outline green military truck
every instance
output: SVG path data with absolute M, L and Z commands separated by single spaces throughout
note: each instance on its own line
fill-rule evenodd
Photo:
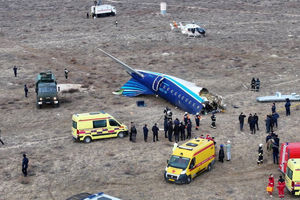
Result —
M 54 75 L 51 71 L 46 71 L 48 72 L 41 72 L 41 73 L 37 75 L 35 86 L 36 86 L 37 102 L 37 108 L 41 109 L 42 105 L 48 104 L 52 104 L 54 107 L 58 107 L 59 105 L 58 93 L 57 88 L 57 84 L 56 79 Z

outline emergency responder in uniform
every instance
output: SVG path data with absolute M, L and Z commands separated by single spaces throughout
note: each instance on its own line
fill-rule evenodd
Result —
M 18 69 L 15 65 L 13 68 L 15 78 L 16 76 L 17 78 L 17 71 Z
M 172 138 L 173 128 L 172 120 L 170 119 L 168 123 L 168 138 L 169 142 L 172 142 Z
M 258 121 L 259 119 L 256 113 L 255 113 L 253 117 L 253 118 L 255 122 L 256 129 L 259 130 Z
M 260 86 L 260 81 L 258 77 L 255 83 L 256 91 L 257 92 L 259 92 Z
M 216 126 L 216 117 L 214 113 L 213 113 L 211 117 L 212 123 L 211 124 L 211 128 L 214 128 L 215 130 Z
M 289 116 L 290 114 L 290 108 L 291 104 L 289 98 L 288 99 L 287 97 L 285 106 L 286 110 L 286 116 Z
M 22 172 L 25 178 L 27 175 L 27 171 L 29 160 L 26 156 L 26 154 L 23 154 L 22 168 Z
M 68 79 L 68 75 L 69 71 L 65 68 L 64 73 L 66 79 Z
M 201 116 L 200 117 L 199 113 L 196 113 L 195 119 L 196 127 L 195 129 L 198 130 L 199 129 Z
M 180 122 L 179 121 L 177 117 L 174 121 L 174 130 L 175 142 L 178 143 L 179 141 L 179 130 L 180 132 L 179 127 Z
M 255 87 L 256 81 L 254 77 L 253 78 L 251 82 L 251 90 L 254 91 L 255 91 Z
M 188 119 L 187 122 L 187 139 L 191 139 L 192 124 L 192 123 L 190 119 Z
M 185 125 L 183 123 L 182 121 L 180 124 L 181 141 L 184 141 L 185 139 Z
M 115 19 L 115 25 L 117 28 L 118 23 L 117 19 L 116 21 Z
M 168 120 L 166 117 L 164 120 L 164 126 L 165 138 L 168 138 L 168 134 L 167 136 L 168 130 Z
M 184 123 L 187 129 L 188 118 L 189 119 L 190 119 L 189 114 L 186 112 L 185 112 L 183 120 L 184 120 Z
M 279 198 L 282 199 L 284 198 L 284 193 L 285 185 L 285 181 L 282 177 L 281 175 L 278 181 L 278 186 L 277 186 Z
M 147 127 L 147 124 L 145 124 L 145 126 L 143 128 L 144 137 L 144 141 L 147 142 L 148 132 L 149 131 Z
M 262 149 L 263 144 L 259 144 L 258 154 L 258 158 L 257 163 L 259 165 L 263 163 L 263 147 Z
M 26 83 L 24 86 L 25 97 L 27 98 L 28 96 L 28 89 Z
M 171 108 L 170 110 L 167 106 L 164 110 L 165 116 L 165 120 L 166 118 L 169 122 L 170 118 L 172 121 L 172 115 Z
M 159 127 L 158 129 L 156 122 L 152 128 L 153 136 L 153 142 L 158 141 L 159 141 L 158 138 Z
M 243 113 L 242 111 L 241 114 L 239 116 L 240 130 L 241 131 L 243 131 L 244 121 L 245 116 L 246 117 Z

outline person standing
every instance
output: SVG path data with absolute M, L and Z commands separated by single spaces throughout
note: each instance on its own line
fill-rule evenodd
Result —
M 180 128 L 181 137 L 181 141 L 184 141 L 185 139 L 185 124 L 184 126 L 183 122 L 181 122 L 180 125 L 179 129 Z
M 132 142 L 136 142 L 137 131 L 135 126 L 133 122 L 132 124 L 131 129 L 131 138 L 132 136 L 131 140 Z
M 115 19 L 115 25 L 117 28 L 118 23 L 117 19 L 116 21 Z
M 149 131 L 147 127 L 147 124 L 145 124 L 143 128 L 144 137 L 144 141 L 147 142 L 148 135 L 148 131 Z
M 152 128 L 153 136 L 153 142 L 158 141 L 159 141 L 158 138 L 159 127 L 158 129 L 157 124 L 156 122 Z
M 285 106 L 286 112 L 286 116 L 289 116 L 290 114 L 290 108 L 291 104 L 289 98 L 287 98 L 286 101 Z
M 196 113 L 195 119 L 196 127 L 195 129 L 198 130 L 199 129 L 201 116 L 200 117 L 199 113 Z
M 278 128 L 278 122 L 279 114 L 276 112 L 275 111 L 272 115 L 273 120 L 274 124 L 273 126 L 277 126 L 275 127 Z
M 25 178 L 27 175 L 27 171 L 29 160 L 26 156 L 26 154 L 23 154 L 22 168 L 22 172 Z
M 28 89 L 26 83 L 24 86 L 25 97 L 27 98 L 28 96 Z
M 68 74 L 69 72 L 65 67 L 64 72 L 65 78 L 68 79 Z
M 172 138 L 173 128 L 172 120 L 170 119 L 168 123 L 168 138 L 169 142 L 172 142 Z
M 284 193 L 285 185 L 285 181 L 282 177 L 281 175 L 278 181 L 278 186 L 277 186 L 279 198 L 282 199 L 284 198 Z
M 251 81 L 251 90 L 254 91 L 255 91 L 255 89 L 256 81 L 254 77 L 253 77 Z
M 15 78 L 16 76 L 17 78 L 17 70 L 18 70 L 17 66 L 14 66 L 13 69 Z
M 259 165 L 263 163 L 263 147 L 262 149 L 263 144 L 259 144 L 258 155 L 257 165 Z
M 252 117 L 250 122 L 250 126 L 251 134 L 255 134 L 256 132 L 255 124 L 255 120 L 254 117 Z
M 271 119 L 269 115 L 268 114 L 265 121 L 266 123 L 266 133 L 269 133 L 270 132 L 271 124 Z
M 259 130 L 258 122 L 259 118 L 257 114 L 255 113 L 253 117 L 255 122 L 256 129 Z
M 212 123 L 211 124 L 211 128 L 217 129 L 216 128 L 216 117 L 214 113 L 213 113 L 211 117 Z
M 1 138 L 1 129 L 0 131 L 0 141 L 2 144 L 3 146 L 4 144 L 4 143 Z
M 87 11 L 86 18 L 89 19 L 89 13 Z
M 165 138 L 168 138 L 168 133 L 167 135 L 168 131 L 168 120 L 165 116 L 164 121 L 164 126 Z
M 178 119 L 176 118 L 174 121 L 174 132 L 175 142 L 178 143 L 179 141 L 179 133 L 180 129 L 179 131 L 179 125 L 180 123 Z
M 243 131 L 244 122 L 244 118 L 247 116 L 242 113 L 244 112 L 241 112 L 241 114 L 239 116 L 240 130 L 241 131 Z
M 184 120 L 184 123 L 187 129 L 188 118 L 189 119 L 190 119 L 189 114 L 186 112 L 185 112 L 183 120 Z
M 272 138 L 271 131 L 266 138 L 267 151 L 270 152 L 272 148 Z
M 279 141 L 280 141 L 277 135 L 275 135 L 273 140 L 274 142 L 272 143 L 273 157 L 273 162 L 274 164 L 278 164 L 279 147 Z
M 191 139 L 191 138 L 192 124 L 190 119 L 188 119 L 187 128 L 187 139 Z
M 276 107 L 275 102 L 274 102 L 271 109 L 272 113 L 276 112 Z
M 220 145 L 219 156 L 219 161 L 223 163 L 224 161 L 225 154 L 224 153 L 223 144 Z
M 258 77 L 255 84 L 256 88 L 256 92 L 259 92 L 260 86 L 260 81 Z
M 230 142 L 231 144 L 230 140 L 228 140 L 226 146 L 225 144 L 226 149 L 227 161 L 230 161 L 231 159 L 231 146 Z
M 269 179 L 267 191 L 271 198 L 272 196 L 272 194 L 274 189 L 275 181 L 274 183 L 274 178 L 273 174 L 270 174 Z
M 251 123 L 249 122 L 251 122 L 253 117 L 251 113 L 250 113 L 248 117 L 248 122 L 250 130 L 251 132 Z

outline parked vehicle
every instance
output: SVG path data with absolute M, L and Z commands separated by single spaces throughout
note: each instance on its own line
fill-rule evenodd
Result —
M 279 161 L 279 168 L 281 172 L 286 173 L 286 169 L 288 162 L 289 159 L 294 158 L 300 158 L 300 142 L 295 142 L 297 143 L 282 143 L 281 145 Z
M 285 177 L 286 187 L 292 194 L 296 195 L 300 195 L 300 159 L 289 159 L 288 162 L 287 166 L 286 171 Z
M 109 114 L 102 111 L 98 112 L 95 112 L 78 114 L 74 114 L 72 117 L 72 134 L 74 139 L 78 141 L 83 141 L 86 143 L 90 143 L 92 140 L 99 139 L 118 137 L 122 138 L 126 136 L 128 134 L 128 130 L 127 126 L 117 121 L 114 117 Z
M 215 146 L 213 140 L 200 138 L 195 138 L 176 148 L 173 152 L 171 156 L 170 160 L 167 161 L 168 164 L 165 170 L 164 177 L 167 182 L 184 183 L 189 184 L 192 180 L 194 178 L 199 174 L 205 170 L 210 171 L 215 161 Z
M 101 0 L 100 0 L 93 6 L 91 6 L 91 13 L 92 17 L 110 16 L 115 16 L 117 12 L 115 7 L 111 5 L 101 5 Z

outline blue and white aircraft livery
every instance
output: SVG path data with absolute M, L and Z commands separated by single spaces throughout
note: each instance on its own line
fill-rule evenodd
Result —
M 210 93 L 206 88 L 202 88 L 195 85 L 195 84 L 176 77 L 160 73 L 142 70 L 136 70 L 101 49 L 98 49 L 103 53 L 118 63 L 130 74 L 132 78 L 128 82 L 123 85 L 118 93 L 128 97 L 132 97 L 140 95 L 157 95 L 173 104 L 174 105 L 180 108 L 184 111 L 193 114 L 200 113 L 201 111 L 210 112 L 216 110 L 224 110 L 225 106 L 222 101 L 223 101 L 221 96 L 214 95 Z

